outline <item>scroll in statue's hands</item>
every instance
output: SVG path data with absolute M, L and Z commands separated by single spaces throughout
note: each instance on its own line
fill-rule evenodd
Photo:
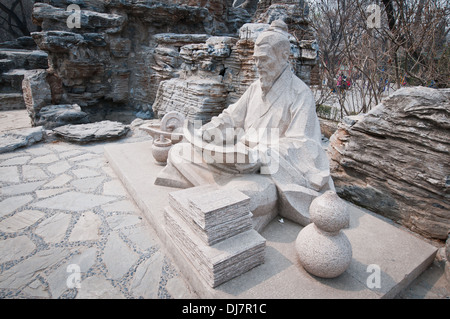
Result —
M 216 145 L 224 146 L 226 145 L 230 146 L 234 145 L 234 128 L 224 128 L 224 125 L 213 122 L 209 122 L 201 127 L 199 135 L 201 136 L 202 140 L 208 143 L 212 143 Z
M 201 127 L 199 134 L 201 136 L 202 140 L 209 143 L 213 143 L 219 145 L 223 143 L 223 133 L 219 127 L 219 126 L 212 122 L 209 122 Z

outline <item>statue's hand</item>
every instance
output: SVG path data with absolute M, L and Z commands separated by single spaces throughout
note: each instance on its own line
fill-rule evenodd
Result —
M 256 131 L 254 130 L 249 131 L 251 132 L 247 132 L 241 137 L 240 142 L 247 146 L 248 147 L 252 148 L 258 145 L 259 141 L 259 137 Z
M 211 122 L 206 124 L 201 128 L 201 134 L 202 138 L 205 142 L 217 144 L 215 145 L 222 145 L 224 141 L 224 134 L 219 126 L 215 125 L 215 124 Z
M 202 139 L 207 142 L 208 142 L 208 143 L 213 141 L 215 136 L 215 135 L 210 132 L 212 131 L 203 131 L 202 134 Z

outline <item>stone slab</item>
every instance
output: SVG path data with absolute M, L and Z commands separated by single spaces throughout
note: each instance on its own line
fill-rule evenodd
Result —
M 0 93 L 0 111 L 15 110 L 26 109 L 22 93 Z
M 85 143 L 96 141 L 120 138 L 125 136 L 129 130 L 129 126 L 123 124 L 119 122 L 105 120 L 105 121 L 83 124 L 69 124 L 52 129 L 57 135 L 70 142 Z
M 350 204 L 350 227 L 344 231 L 352 244 L 353 258 L 349 269 L 336 279 L 321 279 L 308 274 L 300 264 L 295 251 L 295 240 L 302 227 L 285 219 L 283 223 L 279 223 L 279 218 L 275 218 L 260 233 L 266 240 L 265 263 L 215 288 L 210 288 L 201 280 L 199 275 L 167 235 L 164 222 L 164 207 L 168 206 L 169 193 L 179 189 L 154 185 L 157 173 L 163 168 L 155 164 L 151 152 L 151 142 L 140 142 L 105 146 L 105 154 L 114 170 L 144 215 L 153 227 L 164 245 L 166 250 L 196 293 L 202 298 L 320 298 L 392 298 L 405 288 L 422 272 L 431 264 L 435 256 L 437 249 L 419 238 L 394 226 L 378 217 Z M 377 268 L 380 274 L 379 289 L 375 279 Z
M 13 130 L 0 134 L 0 153 L 4 153 L 12 151 L 18 148 L 31 145 L 40 141 L 43 139 L 43 132 L 42 127 L 34 127 L 32 128 L 25 128 Z

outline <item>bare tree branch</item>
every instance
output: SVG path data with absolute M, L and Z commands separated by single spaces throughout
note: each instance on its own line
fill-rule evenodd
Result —
M 20 30 L 21 34 L 24 35 L 30 35 L 30 32 L 27 25 L 26 19 L 20 19 L 19 17 L 14 10 L 15 10 L 16 6 L 20 3 L 22 10 L 22 15 L 23 13 L 23 5 L 21 1 L 22 0 L 17 0 L 12 3 L 10 8 L 7 7 L 7 6 L 0 2 L 0 11 L 2 11 L 6 14 L 8 18 L 8 22 L 9 26 L 8 30 L 12 35 L 16 37 L 20 35 L 13 29 L 13 26 Z M 13 20 L 14 22 L 16 24 L 13 24 Z

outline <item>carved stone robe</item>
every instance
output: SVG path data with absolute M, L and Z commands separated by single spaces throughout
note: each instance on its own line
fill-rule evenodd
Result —
M 255 81 L 235 104 L 231 105 L 218 116 L 212 119 L 213 123 L 223 130 L 228 127 L 242 128 L 246 131 L 253 129 L 277 128 L 279 132 L 279 143 L 272 150 L 280 154 L 280 168 L 270 174 L 280 182 L 294 183 L 320 192 L 324 187 L 328 189 L 334 186 L 328 185 L 330 181 L 329 162 L 326 154 L 321 145 L 321 134 L 319 122 L 316 114 L 314 98 L 310 89 L 287 67 L 264 97 L 261 87 L 260 80 Z
M 269 143 L 267 147 L 270 151 L 269 155 L 276 160 L 276 165 L 271 165 L 270 174 L 266 175 L 276 186 L 280 203 L 280 215 L 303 225 L 309 224 L 309 206 L 312 200 L 327 190 L 334 190 L 334 186 L 330 175 L 328 157 L 321 145 L 321 135 L 319 123 L 315 110 L 314 98 L 310 89 L 287 67 L 275 82 L 270 90 L 264 96 L 261 87 L 260 79 L 254 82 L 236 103 L 232 104 L 219 115 L 211 120 L 212 124 L 222 130 L 229 128 L 241 128 L 245 131 L 272 128 L 278 129 L 279 135 L 278 143 L 274 145 Z M 161 173 L 161 181 L 169 175 L 178 177 L 188 182 L 188 186 L 196 186 L 208 183 L 215 183 L 224 178 L 232 179 L 232 174 L 223 170 L 218 166 L 206 164 L 198 160 L 192 161 L 192 156 L 202 156 L 194 153 L 189 143 L 178 143 L 172 148 L 169 154 L 168 165 Z M 184 157 L 180 154 L 189 155 Z

